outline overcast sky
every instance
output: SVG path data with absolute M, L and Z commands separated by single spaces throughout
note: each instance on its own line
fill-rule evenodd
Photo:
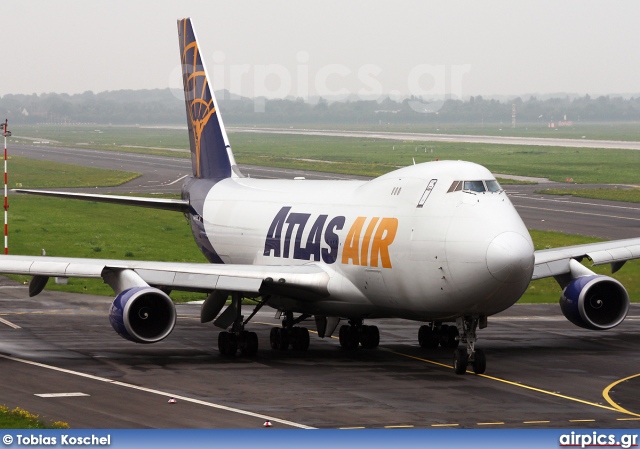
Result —
M 511 95 L 565 92 L 590 95 L 640 92 L 640 1 L 563 1 L 559 0 L 483 1 L 368 0 L 364 1 L 207 1 L 173 0 L 147 1 L 3 0 L 0 4 L 0 34 L 3 56 L 0 60 L 0 93 L 78 93 L 86 91 L 176 87 L 180 81 L 176 19 L 191 16 L 210 76 L 214 78 L 215 90 L 226 88 L 244 96 L 265 95 L 270 97 L 327 95 L 351 92 L 365 96 L 381 94 L 452 95 Z

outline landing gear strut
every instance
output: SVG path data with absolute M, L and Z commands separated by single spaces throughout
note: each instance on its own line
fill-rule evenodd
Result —
M 220 353 L 224 356 L 230 357 L 235 356 L 239 349 L 244 356 L 252 356 L 256 355 L 258 348 L 258 338 L 256 333 L 247 331 L 244 328 L 247 323 L 264 304 L 267 301 L 264 301 L 258 305 L 250 317 L 244 322 L 244 317 L 241 313 L 242 303 L 242 297 L 237 293 L 232 293 L 232 304 L 228 307 L 234 307 L 235 313 L 234 321 L 229 331 L 220 332 L 218 336 L 218 346 Z
M 464 346 L 455 350 L 453 360 L 453 367 L 456 374 L 465 374 L 469 364 L 471 365 L 475 374 L 483 374 L 486 369 L 486 358 L 483 350 L 474 348 L 477 338 L 476 331 L 480 322 L 480 317 L 476 316 L 467 316 L 457 318 L 456 325 L 458 331 L 460 335 L 459 340 Z M 483 323 L 486 325 L 486 321 Z
M 359 344 L 366 349 L 374 349 L 378 347 L 380 339 L 379 330 L 377 326 L 362 324 L 362 320 L 352 320 L 349 321 L 349 325 L 344 325 L 340 327 L 339 335 L 339 339 L 341 347 L 348 350 L 353 350 L 357 348 Z
M 295 326 L 300 322 L 310 317 L 310 315 L 304 314 L 294 320 L 292 312 L 287 311 L 282 322 L 282 327 L 272 327 L 270 334 L 270 344 L 272 349 L 285 350 L 290 346 L 293 350 L 305 351 L 309 348 L 310 340 L 308 328 Z

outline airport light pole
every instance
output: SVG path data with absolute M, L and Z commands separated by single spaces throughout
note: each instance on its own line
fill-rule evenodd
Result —
M 5 119 L 5 123 L 3 124 L 4 148 L 4 245 L 5 243 L 4 253 L 8 255 L 8 210 L 9 206 L 8 201 L 8 191 L 7 186 L 8 186 L 7 163 L 7 137 L 11 137 L 11 132 L 7 130 L 8 123 L 8 119 Z

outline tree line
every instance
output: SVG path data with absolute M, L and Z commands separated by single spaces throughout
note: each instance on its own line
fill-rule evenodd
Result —
M 216 93 L 226 123 L 232 125 L 345 124 L 413 124 L 436 123 L 510 123 L 514 103 L 518 122 L 524 123 L 559 121 L 565 118 L 574 121 L 640 121 L 640 96 L 628 98 L 613 96 L 601 96 L 593 98 L 588 95 L 572 98 L 568 96 L 544 99 L 530 97 L 525 100 L 518 98 L 503 101 L 475 96 L 464 100 L 428 101 L 413 97 L 398 101 L 386 98 L 381 101 L 354 99 L 332 102 L 320 98 L 311 103 L 301 99 L 253 99 L 232 95 L 227 90 Z M 185 108 L 181 93 L 167 89 L 107 91 L 95 94 L 90 91 L 75 95 L 53 93 L 25 95 L 6 94 L 0 98 L 0 115 L 17 124 L 62 123 L 89 123 L 123 125 L 142 124 L 183 124 L 185 120 Z

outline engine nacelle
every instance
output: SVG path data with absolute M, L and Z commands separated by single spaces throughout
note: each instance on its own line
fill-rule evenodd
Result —
M 110 309 L 109 317 L 111 325 L 118 334 L 124 338 L 137 343 L 156 343 L 169 335 L 175 326 L 176 318 L 175 306 L 167 294 L 158 289 L 146 286 L 148 287 L 134 287 L 123 291 L 115 298 Z
M 615 327 L 623 321 L 627 314 L 629 307 L 629 296 L 623 285 L 618 281 L 610 277 L 601 275 L 588 275 L 575 278 L 564 288 L 560 301 L 562 311 L 566 318 L 574 324 L 581 327 L 594 330 L 605 330 Z

